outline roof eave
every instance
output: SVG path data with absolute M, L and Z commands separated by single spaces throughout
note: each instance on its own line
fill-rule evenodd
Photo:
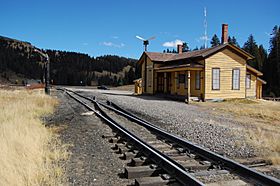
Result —
M 230 47 L 232 49 L 236 51 L 240 54 L 246 58 L 246 61 L 254 59 L 255 57 L 245 51 L 238 47 L 234 45 L 228 43 L 226 44 L 220 45 L 220 48 L 214 52 L 212 53 L 206 54 L 202 54 L 201 56 L 202 58 L 206 58 L 213 55 L 218 52 L 222 50 L 226 47 Z
M 247 69 L 252 72 L 254 73 L 258 76 L 263 76 L 263 73 L 254 68 L 247 64 Z
M 262 84 L 266 84 L 268 83 L 264 80 L 258 77 L 257 78 L 258 82 L 259 80 Z
M 246 58 L 247 56 L 247 60 L 251 60 L 256 58 L 255 57 L 244 50 L 232 44 L 228 44 L 226 45 L 238 51 L 244 55 Z

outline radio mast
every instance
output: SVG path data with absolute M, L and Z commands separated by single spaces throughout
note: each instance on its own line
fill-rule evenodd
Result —
M 204 48 L 207 48 L 207 39 L 208 41 L 207 32 L 207 11 L 205 6 L 204 9 L 204 38 L 203 36 L 204 42 Z

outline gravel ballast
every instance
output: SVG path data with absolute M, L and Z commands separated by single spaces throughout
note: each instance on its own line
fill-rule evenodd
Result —
M 97 99 L 102 100 L 107 99 L 132 112 L 143 118 L 148 120 L 167 131 L 180 136 L 192 142 L 207 148 L 217 153 L 233 158 L 243 158 L 254 157 L 258 153 L 257 150 L 247 143 L 245 133 L 242 132 L 240 123 L 237 122 L 232 116 L 222 113 L 218 115 L 194 105 L 188 104 L 181 102 L 167 100 L 152 96 L 133 96 L 131 92 L 114 90 L 108 90 L 104 91 L 96 90 L 81 90 L 85 95 L 92 96 L 96 96 Z
M 69 144 L 69 160 L 65 164 L 65 168 L 67 179 L 66 185 L 128 185 L 133 183 L 133 180 L 124 179 L 119 176 L 124 170 L 125 164 L 119 157 L 119 155 L 115 154 L 111 148 L 111 144 L 107 140 L 102 138 L 102 135 L 107 134 L 111 131 L 110 128 L 94 115 L 84 114 L 89 112 L 85 108 L 65 94 L 60 91 L 58 92 L 54 92 L 58 98 L 60 103 L 54 115 L 53 115 L 45 119 L 48 126 L 61 126 L 60 137 L 64 144 Z

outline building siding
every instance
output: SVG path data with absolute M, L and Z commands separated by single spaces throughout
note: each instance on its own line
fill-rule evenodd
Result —
M 190 78 L 191 82 L 191 86 L 190 84 L 191 92 L 191 96 L 198 97 L 200 97 L 202 92 L 203 92 L 203 87 L 204 81 L 203 74 L 204 74 L 201 70 L 200 79 L 200 89 L 196 89 L 195 85 L 196 83 L 196 79 L 195 74 L 196 76 L 196 71 L 190 71 L 191 79 Z
M 225 49 L 213 55 L 206 59 L 205 60 L 205 99 L 209 99 L 222 98 L 224 99 L 229 98 L 245 98 L 245 88 L 246 66 L 246 60 L 240 57 L 234 53 L 227 49 Z M 220 90 L 212 90 L 212 68 L 220 68 Z M 232 90 L 232 71 L 235 67 L 236 68 L 240 69 L 240 89 L 238 90 Z
M 256 76 L 250 73 L 251 77 L 251 81 L 250 79 L 251 85 L 249 89 L 246 88 L 246 97 L 249 98 L 256 98 L 256 92 L 257 78 Z M 248 71 L 247 74 L 249 74 Z
M 153 88 L 154 80 L 153 82 L 154 76 L 153 63 L 150 59 L 150 58 L 147 57 L 147 66 L 145 67 L 145 55 L 143 60 L 142 67 L 142 77 L 145 77 L 145 69 L 146 67 L 146 78 L 143 79 L 143 86 L 145 86 L 144 88 L 144 92 L 149 94 L 153 94 L 154 93 L 153 90 L 154 90 Z

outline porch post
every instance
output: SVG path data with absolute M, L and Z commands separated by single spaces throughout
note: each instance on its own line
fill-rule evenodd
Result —
M 188 70 L 187 73 L 187 78 L 188 76 L 187 81 L 188 81 L 187 84 L 188 88 L 187 89 L 187 102 L 189 105 L 190 100 L 190 96 L 191 84 L 190 86 L 191 82 L 190 78 L 191 78 L 190 74 L 190 70 Z
M 167 74 L 168 73 L 164 72 L 164 93 L 167 93 Z
M 158 75 L 157 72 L 154 71 L 153 74 L 154 72 L 154 77 L 153 81 L 154 79 L 153 88 L 153 94 L 157 93 L 158 80 L 157 82 L 158 79 L 157 78 Z
M 175 72 L 174 85 L 174 93 L 177 94 L 177 82 L 178 76 L 178 72 Z

